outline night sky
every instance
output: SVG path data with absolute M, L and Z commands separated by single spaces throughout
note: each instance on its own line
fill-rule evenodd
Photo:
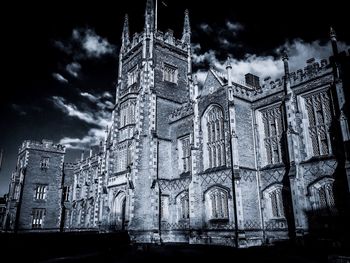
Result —
M 73 161 L 80 155 L 82 150 L 88 151 L 90 145 L 96 145 L 103 136 L 105 127 L 109 125 L 111 108 L 114 102 L 121 31 L 125 13 L 129 13 L 129 19 L 131 35 L 143 29 L 145 0 L 123 1 L 61 1 L 38 1 L 14 2 L 1 7 L 6 16 L 2 16 L 2 84 L 0 100 L 0 146 L 4 151 L 3 167 L 0 172 L 0 196 L 7 192 L 10 174 L 15 167 L 17 150 L 22 141 L 27 139 L 34 140 L 49 139 L 55 142 L 65 143 L 69 148 L 66 161 Z M 184 9 L 189 9 L 192 29 L 193 55 L 194 68 L 200 81 L 204 80 L 205 73 L 210 65 L 221 71 L 227 56 L 231 57 L 235 79 L 240 79 L 249 72 L 259 75 L 261 79 L 268 76 L 274 78 L 281 77 L 282 71 L 280 53 L 283 48 L 289 52 L 292 71 L 304 66 L 305 60 L 312 57 L 319 58 L 327 58 L 330 54 L 330 46 L 328 41 L 329 27 L 333 26 L 337 33 L 340 49 L 349 48 L 350 38 L 345 7 L 341 7 L 341 1 L 330 1 L 325 4 L 315 0 L 313 6 L 305 1 L 280 1 L 274 4 L 262 0 L 259 4 L 249 1 L 211 1 L 207 5 L 203 1 L 159 0 L 158 28 L 164 32 L 169 28 L 173 29 L 177 37 L 181 39 Z

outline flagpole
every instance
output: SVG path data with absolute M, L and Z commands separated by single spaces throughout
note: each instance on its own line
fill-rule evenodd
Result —
M 158 12 L 158 0 L 156 0 L 155 11 L 155 32 L 157 32 L 157 26 Z

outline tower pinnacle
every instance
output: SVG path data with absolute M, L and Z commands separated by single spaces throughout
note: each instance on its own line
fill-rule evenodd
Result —
M 129 45 L 130 41 L 129 31 L 129 27 L 128 14 L 125 14 L 124 25 L 123 24 L 122 40 L 122 44 L 124 47 L 128 45 Z
M 185 10 L 184 25 L 183 29 L 182 42 L 185 43 L 190 44 L 191 42 L 191 30 L 190 26 L 189 13 L 188 9 Z
M 145 17 L 145 31 L 148 33 L 154 30 L 155 17 L 154 6 L 154 1 L 152 0 L 147 0 L 146 4 Z
M 337 41 L 336 34 L 335 30 L 331 27 L 330 28 L 330 38 L 332 46 L 333 54 L 336 56 L 338 54 L 338 50 Z

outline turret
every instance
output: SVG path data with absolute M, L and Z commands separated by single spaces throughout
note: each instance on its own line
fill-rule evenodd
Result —
M 336 34 L 333 28 L 331 26 L 330 31 L 330 38 L 332 46 L 333 54 L 334 56 L 338 55 L 338 50 L 337 41 Z
M 227 78 L 228 82 L 228 86 L 232 86 L 232 79 L 231 72 L 232 68 L 230 60 L 230 57 L 228 57 L 226 62 Z
M 283 84 L 284 86 L 284 90 L 285 94 L 288 94 L 292 92 L 290 82 L 289 62 L 289 58 L 287 53 L 285 49 L 282 54 L 282 59 L 284 66 L 284 80 Z

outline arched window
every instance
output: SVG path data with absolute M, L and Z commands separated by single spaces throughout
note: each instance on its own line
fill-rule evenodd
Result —
M 222 219 L 227 219 L 229 218 L 228 213 L 228 192 L 222 188 L 216 187 L 206 193 L 206 202 L 207 210 L 206 210 L 209 216 L 209 220 Z
M 189 200 L 188 191 L 185 191 L 181 193 L 176 197 L 176 202 L 178 214 L 178 220 L 185 220 L 189 219 Z
M 223 166 L 226 164 L 225 156 L 226 156 L 225 152 L 224 129 L 224 118 L 223 112 L 220 107 L 212 104 L 207 110 L 203 116 L 202 123 L 202 127 L 204 143 L 203 145 L 204 149 L 204 167 L 205 169 Z
M 284 218 L 284 209 L 282 195 L 282 185 L 274 185 L 264 191 L 265 206 L 266 212 L 268 219 L 271 219 Z
M 305 96 L 304 99 L 308 122 L 308 133 L 307 135 L 309 138 L 311 146 L 308 150 L 308 155 L 313 156 L 328 155 L 332 153 L 330 141 L 329 127 L 331 123 L 332 119 L 332 112 L 331 107 L 330 96 L 327 91 L 323 91 L 318 93 Z
M 311 200 L 313 204 L 313 207 L 314 211 L 320 212 L 331 213 L 335 212 L 335 204 L 333 190 L 333 184 L 334 180 L 331 178 L 325 178 L 315 183 L 311 186 Z

